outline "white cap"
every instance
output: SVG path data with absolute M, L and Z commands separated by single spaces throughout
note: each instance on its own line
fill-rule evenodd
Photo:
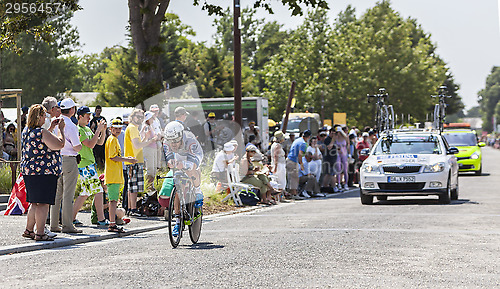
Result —
M 66 98 L 62 100 L 60 104 L 60 108 L 63 109 L 69 109 L 76 106 L 75 102 L 70 98 Z
M 144 122 L 145 122 L 151 119 L 152 117 L 153 119 L 154 113 L 150 111 L 147 111 L 144 115 Z
M 369 133 L 367 132 L 363 132 L 362 135 L 362 137 L 369 137 Z
M 339 126 L 337 126 L 336 131 L 338 132 L 342 131 L 342 128 Z
M 224 151 L 233 151 L 234 149 L 234 147 L 232 143 L 228 142 L 229 143 L 225 143 L 224 146 Z
M 234 139 L 229 142 L 230 143 L 234 146 L 237 146 L 238 144 L 238 142 Z

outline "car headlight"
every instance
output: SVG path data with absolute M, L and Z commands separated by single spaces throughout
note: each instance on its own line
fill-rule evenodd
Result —
M 379 166 L 377 165 L 367 164 L 365 163 L 362 168 L 363 172 L 369 173 L 373 172 L 378 173 L 379 171 Z
M 470 157 L 471 159 L 475 159 L 473 160 L 479 159 L 479 154 L 476 152 L 474 152 Z
M 444 162 L 440 162 L 435 164 L 430 165 L 426 165 L 424 169 L 424 173 L 432 173 L 439 172 L 443 171 L 445 167 L 445 163 Z

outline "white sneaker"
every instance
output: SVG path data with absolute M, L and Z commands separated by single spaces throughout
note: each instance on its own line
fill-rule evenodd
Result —
M 345 190 L 349 190 L 349 187 L 346 183 L 344 187 Z
M 311 198 L 311 197 L 306 191 L 302 191 L 301 195 L 306 198 Z
M 339 189 L 335 186 L 334 188 L 333 186 L 333 192 L 335 193 L 339 193 Z
M 57 236 L 57 234 L 50 231 L 47 227 L 46 225 L 43 232 L 51 238 L 53 238 Z

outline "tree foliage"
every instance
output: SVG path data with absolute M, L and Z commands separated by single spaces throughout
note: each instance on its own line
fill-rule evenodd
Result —
M 390 95 L 388 103 L 393 105 L 397 114 L 412 115 L 412 121 L 424 121 L 433 104 L 430 94 L 435 94 L 436 89 L 449 80 L 449 91 L 455 93 L 458 89 L 444 62 L 435 52 L 436 47 L 415 19 L 404 19 L 392 9 L 388 1 L 381 1 L 357 20 L 353 8 L 349 7 L 339 14 L 333 26 L 328 25 L 329 20 L 325 11 L 321 9 L 312 10 L 307 16 L 303 23 L 283 44 L 278 54 L 274 55 L 266 66 L 266 88 L 264 95 L 268 96 L 274 105 L 271 109 L 271 117 L 280 119 L 285 107 L 291 80 L 297 80 L 296 97 L 298 110 L 306 110 L 313 106 L 315 111 L 322 112 L 324 118 L 331 118 L 333 112 L 346 112 L 350 124 L 371 125 L 375 106 L 367 103 L 366 95 L 376 93 L 379 87 L 385 87 Z M 448 112 L 463 109 L 460 98 L 457 94 L 456 102 Z
M 79 46 L 79 36 L 77 30 L 69 24 L 72 13 L 68 13 L 63 16 L 48 23 L 52 29 L 52 41 L 48 42 L 42 41 L 30 34 L 22 34 L 17 36 L 16 43 L 17 49 L 8 49 L 2 50 L 1 56 L 0 85 L 3 88 L 22 88 L 23 92 L 22 101 L 23 105 L 30 105 L 34 103 L 39 103 L 45 96 L 50 95 L 54 96 L 65 91 L 71 90 L 80 85 L 77 75 L 80 73 L 80 66 L 77 57 L 71 55 Z M 19 55 L 17 51 L 23 51 Z
M 22 46 L 18 45 L 19 36 L 27 34 L 31 36 L 38 41 L 43 41 L 49 43 L 58 38 L 56 28 L 52 25 L 55 18 L 67 15 L 82 8 L 78 6 L 78 0 L 58 0 L 57 2 L 49 0 L 12 0 L 10 1 L 0 1 L 0 18 L 2 21 L 0 24 L 0 48 L 13 50 L 18 53 L 22 53 Z
M 500 67 L 494 66 L 491 71 L 486 80 L 486 84 L 484 89 L 479 92 L 479 99 L 478 99 L 483 116 L 483 130 L 490 132 L 494 130 L 493 123 L 493 117 L 496 115 L 497 121 L 500 120 L 500 114 L 496 114 L 495 113 L 496 108 L 500 102 Z

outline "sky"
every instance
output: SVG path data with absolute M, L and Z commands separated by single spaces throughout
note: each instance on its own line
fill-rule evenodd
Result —
M 437 52 L 447 64 L 460 87 L 459 93 L 467 109 L 477 105 L 477 96 L 479 91 L 485 87 L 485 81 L 493 66 L 500 66 L 500 0 L 391 0 L 392 8 L 405 18 L 410 17 L 416 19 L 426 33 L 431 34 L 431 39 L 437 46 Z M 83 10 L 76 12 L 72 22 L 79 30 L 83 53 L 99 53 L 106 47 L 127 44 L 126 29 L 128 22 L 128 6 L 126 0 L 79 0 Z M 213 44 L 213 35 L 216 29 L 212 25 L 215 16 L 210 16 L 198 6 L 192 6 L 193 0 L 172 0 L 167 12 L 176 13 L 184 23 L 192 27 L 197 34 L 192 40 L 199 41 L 205 41 L 209 45 Z M 271 21 L 275 20 L 285 25 L 285 29 L 291 29 L 302 23 L 303 17 L 293 15 L 275 0 L 270 0 L 275 11 L 275 15 L 270 15 L 262 9 L 257 16 Z M 328 0 L 330 8 L 329 17 L 331 21 L 350 4 L 355 8 L 358 16 L 376 4 L 377 0 Z M 234 2 L 230 0 L 214 0 L 210 2 L 224 7 Z M 249 5 L 254 1 L 241 0 L 242 7 Z

